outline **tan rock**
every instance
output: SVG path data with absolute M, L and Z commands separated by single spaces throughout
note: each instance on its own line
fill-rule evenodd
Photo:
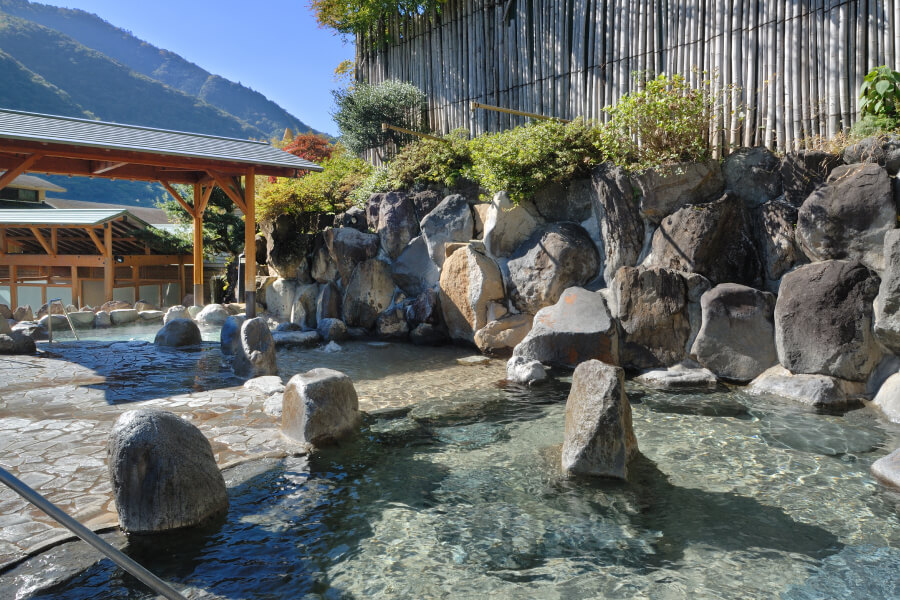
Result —
M 474 333 L 489 323 L 489 303 L 493 301 L 500 302 L 504 297 L 504 287 L 501 273 L 497 265 L 489 258 L 475 251 L 469 246 L 464 246 L 456 251 L 445 260 L 440 279 L 440 291 L 441 307 L 450 337 L 457 340 L 474 342 Z
M 493 320 L 475 333 L 474 340 L 476 345 L 483 353 L 504 356 L 511 355 L 513 348 L 527 336 L 531 329 L 534 316 L 527 313 L 509 315 L 497 320 Z

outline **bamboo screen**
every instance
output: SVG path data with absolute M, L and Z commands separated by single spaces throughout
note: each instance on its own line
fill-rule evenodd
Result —
M 733 83 L 740 89 L 726 93 L 712 134 L 714 146 L 762 145 L 781 150 L 796 148 L 803 139 L 818 135 L 830 136 L 853 123 L 858 113 L 858 87 L 868 70 L 882 64 L 900 68 L 900 0 L 512 0 L 506 15 L 507 0 L 446 0 L 439 12 L 389 22 L 390 42 L 378 45 L 368 36 L 357 37 L 357 79 L 373 83 L 393 78 L 414 83 L 428 95 L 431 127 L 442 134 L 461 126 L 474 134 L 508 128 L 525 121 L 520 117 L 469 108 L 473 101 L 563 118 L 604 119 L 603 108 L 634 88 L 633 72 L 683 74 L 695 85 L 715 74 L 713 85 L 723 90 Z

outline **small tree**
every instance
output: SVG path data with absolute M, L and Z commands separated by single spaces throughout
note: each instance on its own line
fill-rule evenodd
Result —
M 414 85 L 394 80 L 390 80 L 374 85 L 361 83 L 348 90 L 336 90 L 332 92 L 335 98 L 337 109 L 333 116 L 341 131 L 343 144 L 353 153 L 358 154 L 370 149 L 387 148 L 388 155 L 392 153 L 391 146 L 397 148 L 411 141 L 412 137 L 390 130 L 382 131 L 382 123 L 393 125 L 417 131 L 427 131 L 427 104 L 425 94 Z
M 282 149 L 287 152 L 304 159 L 312 162 L 319 163 L 331 157 L 335 147 L 323 136 L 312 133 L 302 133 L 295 137 L 285 145 Z

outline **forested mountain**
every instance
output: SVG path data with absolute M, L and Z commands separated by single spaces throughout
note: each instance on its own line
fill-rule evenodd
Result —
M 265 139 L 280 138 L 287 127 L 296 132 L 310 131 L 309 127 L 261 94 L 241 85 L 213 75 L 178 55 L 158 48 L 89 13 L 19 0 L 0 0 L 0 107 L 242 138 Z M 151 197 L 165 194 L 158 186 L 50 177 L 69 191 L 64 195 L 72 199 L 134 204 L 135 194 L 139 204 L 147 204 Z

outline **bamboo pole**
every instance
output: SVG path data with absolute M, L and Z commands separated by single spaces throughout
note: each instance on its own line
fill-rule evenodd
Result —
M 570 120 L 560 118 L 522 111 L 496 106 L 488 105 L 476 102 L 471 102 L 470 106 L 471 110 L 483 109 L 488 111 L 492 111 L 525 117 L 528 118 L 542 120 L 551 120 L 566 123 L 570 123 Z

